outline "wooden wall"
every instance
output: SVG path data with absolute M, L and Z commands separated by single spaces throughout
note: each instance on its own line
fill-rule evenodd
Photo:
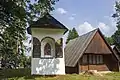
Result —
M 113 50 L 114 52 L 117 56 L 119 60 L 120 60 L 120 53 L 116 47 L 114 47 Z M 119 70 L 120 72 L 120 61 L 119 62 L 118 60 Z
M 78 69 L 79 65 L 78 64 L 74 67 L 70 67 L 66 66 L 65 69 L 66 74 L 71 74 L 76 73 L 74 74 L 79 74 L 79 67 Z
M 117 71 L 118 72 L 119 71 L 119 67 L 118 62 L 115 57 L 114 55 L 110 54 L 105 54 L 107 55 L 103 55 L 103 64 L 88 64 L 90 63 L 86 64 L 84 64 L 82 63 L 82 59 L 81 57 L 78 63 L 75 67 L 67 67 L 66 65 L 65 70 L 66 74 L 72 74 L 74 73 L 79 74 L 81 72 L 89 70 L 93 70 L 102 71 Z
M 108 54 L 112 53 L 108 47 L 103 39 L 99 33 L 97 32 L 92 40 L 88 46 L 85 52 L 86 53 L 90 53 L 103 54 Z
M 109 54 L 110 55 L 107 54 L 103 56 L 103 64 L 88 64 L 90 63 L 86 64 L 83 64 L 81 59 L 83 58 L 80 59 L 79 68 L 80 71 L 79 72 L 88 70 L 92 70 L 103 71 L 119 71 L 118 61 L 117 61 L 113 55 Z

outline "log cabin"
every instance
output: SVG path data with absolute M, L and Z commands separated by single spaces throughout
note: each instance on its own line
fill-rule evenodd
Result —
M 109 44 L 108 44 L 104 38 L 104 37 L 99 29 L 96 29 L 92 31 L 80 36 L 79 37 L 72 40 L 66 45 L 65 50 L 65 70 L 67 74 L 77 73 L 78 75 L 81 72 L 89 70 L 106 71 L 119 71 L 119 62 L 112 49 Z
M 119 72 L 120 70 L 120 54 L 119 50 L 116 45 L 111 45 L 111 47 L 113 50 L 113 51 L 119 62 Z

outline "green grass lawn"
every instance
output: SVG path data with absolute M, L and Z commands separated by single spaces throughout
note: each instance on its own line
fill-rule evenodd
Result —
M 70 74 L 72 75 L 68 74 L 70 75 L 58 76 L 51 77 L 37 76 L 29 76 L 19 77 L 13 78 L 9 78 L 9 80 L 120 80 L 120 73 L 110 73 L 112 74 L 107 74 L 103 76 L 99 76 L 85 75 Z
M 91 75 L 86 75 L 88 74 L 82 75 L 84 74 L 80 75 L 74 74 L 69 74 L 61 76 L 48 76 L 50 77 L 46 76 L 31 76 L 30 73 L 30 69 L 19 69 L 15 70 L 0 70 L 0 80 L 2 79 L 15 80 L 120 80 L 120 72 L 118 73 L 119 72 L 104 74 L 103 76 L 95 75 L 97 76 L 93 75 L 95 76 Z

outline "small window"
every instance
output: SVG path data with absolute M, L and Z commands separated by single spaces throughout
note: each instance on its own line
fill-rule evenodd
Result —
M 96 64 L 96 55 L 93 55 L 93 64 Z
M 103 62 L 103 56 L 101 55 L 99 55 L 100 59 L 100 64 L 104 63 Z
M 89 55 L 89 64 L 92 64 L 93 62 L 92 55 Z
M 49 43 L 47 43 L 44 48 L 44 55 L 51 55 L 51 47 Z
M 83 55 L 83 59 L 82 60 L 83 64 L 87 64 L 88 63 L 87 59 L 87 55 Z
M 41 49 L 41 44 L 38 38 L 34 37 L 33 38 L 33 58 L 40 58 L 41 54 L 41 50 L 40 47 Z
M 97 64 L 100 64 L 100 59 L 99 55 L 96 55 L 96 58 Z
M 56 41 L 55 46 L 55 50 L 56 58 L 63 58 L 63 50 L 62 52 L 63 46 L 62 48 L 63 44 L 62 46 L 63 41 L 62 43 L 63 39 L 61 37 L 60 39 Z
M 96 55 L 96 58 L 97 64 L 102 64 L 103 62 L 103 56 L 101 55 Z
M 91 55 L 83 55 L 82 60 L 83 65 L 84 64 L 89 64 L 87 63 L 92 64 L 103 64 L 103 55 L 95 55 L 89 54 Z

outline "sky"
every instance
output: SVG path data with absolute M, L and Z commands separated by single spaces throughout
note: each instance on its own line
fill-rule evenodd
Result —
M 51 15 L 54 17 L 63 24 L 69 29 L 73 29 L 71 28 L 75 27 L 79 34 L 80 35 L 84 34 L 96 28 L 100 28 L 100 29 L 105 36 L 110 36 L 117 30 L 115 20 L 111 17 L 113 13 L 115 13 L 114 7 L 115 3 L 115 0 L 59 0 L 55 5 L 55 10 L 51 12 Z M 28 44 L 30 39 L 31 39 L 31 36 L 26 35 L 28 36 L 28 41 L 24 43 L 29 47 L 30 46 L 32 45 L 30 44 Z M 66 39 L 68 32 L 64 37 L 65 41 Z M 30 55 L 30 53 L 27 53 L 27 55 Z
M 94 29 L 99 27 L 102 32 L 105 36 L 111 36 L 117 29 L 115 24 L 115 20 L 111 17 L 113 13 L 115 13 L 114 7 L 115 3 L 115 0 L 59 0 L 55 5 L 55 10 L 51 13 L 52 15 L 53 16 L 59 21 L 63 24 L 70 29 L 72 29 L 74 27 L 76 28 L 79 34 L 80 35 L 81 35 L 90 31 Z

